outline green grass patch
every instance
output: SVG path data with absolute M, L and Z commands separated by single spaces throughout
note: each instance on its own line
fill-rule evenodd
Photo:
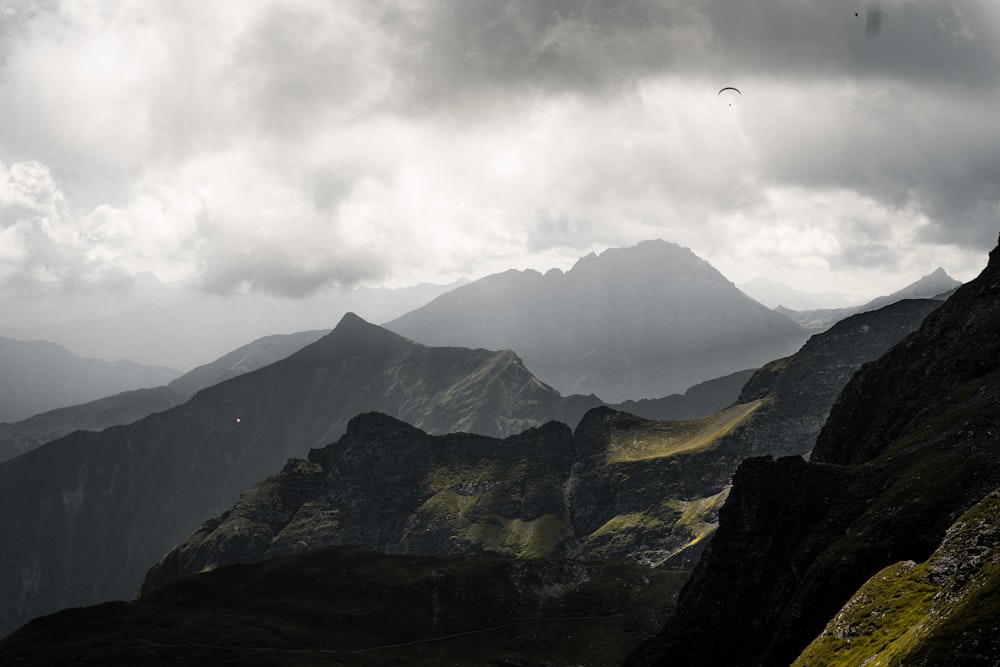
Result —
M 638 461 L 671 456 L 681 453 L 700 451 L 708 449 L 745 420 L 759 408 L 763 401 L 757 400 L 748 403 L 738 404 L 700 419 L 673 421 L 651 421 L 623 432 L 613 434 L 607 456 L 607 464 Z

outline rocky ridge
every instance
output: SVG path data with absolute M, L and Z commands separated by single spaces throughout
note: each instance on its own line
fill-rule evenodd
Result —
M 748 382 L 739 401 L 728 409 L 694 421 L 656 421 L 606 409 L 591 410 L 572 434 L 565 426 L 552 424 L 500 441 L 459 434 L 434 437 L 378 414 L 355 418 L 343 440 L 311 453 L 307 461 L 290 461 L 281 472 L 246 491 L 232 511 L 210 520 L 163 559 L 147 576 L 145 591 L 177 577 L 235 562 L 249 562 L 326 545 L 358 543 L 389 553 L 493 554 L 511 557 L 562 556 L 586 559 L 625 560 L 658 567 L 691 568 L 715 527 L 717 509 L 727 495 L 730 476 L 744 457 L 762 453 L 808 453 L 841 385 L 866 361 L 871 361 L 916 327 L 937 302 L 912 301 L 856 316 L 812 340 L 798 354 L 765 367 Z
M 530 375 L 513 353 L 426 347 L 348 315 L 333 332 L 281 361 L 202 390 L 186 403 L 129 424 L 95 432 L 77 431 L 0 465 L 0 527 L 6 539 L 0 544 L 0 627 L 4 631 L 40 614 L 64 607 L 133 595 L 148 567 L 208 517 L 234 504 L 242 490 L 281 467 L 286 460 L 342 436 L 351 416 L 374 409 L 411 421 L 430 432 L 476 431 L 503 436 L 555 416 L 569 421 L 595 403 L 597 399 L 565 399 Z
M 720 513 L 720 528 L 679 599 L 678 610 L 659 637 L 635 652 L 629 665 L 653 665 L 667 659 L 688 665 L 791 665 L 862 586 L 886 567 L 896 576 L 908 561 L 924 564 L 942 545 L 956 520 L 1000 485 L 1000 450 L 995 425 L 1000 419 L 1000 247 L 979 277 L 958 289 L 952 297 L 925 319 L 921 327 L 876 361 L 865 366 L 845 387 L 818 439 L 810 464 L 797 457 L 748 459 L 737 471 L 731 492 Z M 996 662 L 1000 656 L 983 643 L 978 659 Z M 858 664 L 835 652 L 824 664 Z

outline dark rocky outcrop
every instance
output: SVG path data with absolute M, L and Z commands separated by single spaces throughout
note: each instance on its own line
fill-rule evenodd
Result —
M 809 336 L 801 327 L 743 294 L 717 270 L 685 248 L 662 241 L 648 241 L 631 248 L 614 249 L 580 259 L 569 272 L 512 271 L 487 277 L 444 294 L 430 303 L 388 323 L 384 326 L 425 344 L 512 349 L 539 378 L 564 393 L 593 393 L 608 402 L 653 398 L 683 391 L 694 384 L 760 365 L 795 352 Z
M 290 460 L 280 473 L 247 490 L 232 510 L 210 520 L 166 556 L 148 574 L 142 590 L 148 591 L 176 578 L 236 562 L 250 562 L 334 544 L 361 544 L 383 552 L 473 556 L 494 555 L 523 558 L 565 556 L 586 560 L 625 560 L 655 566 L 696 545 L 710 529 L 734 464 L 722 450 L 726 433 L 737 427 L 757 405 L 739 405 L 719 415 L 691 422 L 656 422 L 600 407 L 589 412 L 574 432 L 556 421 L 501 440 L 466 434 L 432 436 L 405 423 L 374 412 L 352 419 L 347 434 L 336 443 L 310 452 L 307 460 Z
M 1000 491 L 993 491 L 959 518 L 946 532 L 944 539 L 928 560 L 919 563 L 909 560 L 897 562 L 876 573 L 862 586 L 830 621 L 824 630 L 795 661 L 796 667 L 824 667 L 865 664 L 994 666 L 1000 662 L 1000 635 L 997 631 L 997 620 L 1000 613 L 1000 578 L 997 574 L 1000 563 Z
M 813 641 L 863 584 L 885 568 L 907 561 L 925 563 L 942 544 L 955 520 L 1000 486 L 1000 449 L 996 425 L 1000 420 L 1000 251 L 992 251 L 988 267 L 924 320 L 923 325 L 878 360 L 865 366 L 844 389 L 820 435 L 810 464 L 796 459 L 746 461 L 736 474 L 732 491 L 720 514 L 720 529 L 683 592 L 676 613 L 659 637 L 635 652 L 628 665 L 651 665 L 669 661 L 687 665 L 789 665 Z M 834 655 L 825 664 L 858 664 Z
M 814 336 L 793 356 L 772 362 L 758 371 L 744 387 L 738 401 L 745 402 L 766 396 L 767 400 L 754 418 L 753 426 L 742 432 L 744 451 L 749 455 L 772 455 L 776 457 L 809 454 L 834 403 L 845 385 L 862 365 L 877 359 L 905 336 L 918 328 L 926 316 L 942 304 L 934 300 L 904 300 L 877 310 L 857 314 L 840 321 L 827 331 Z

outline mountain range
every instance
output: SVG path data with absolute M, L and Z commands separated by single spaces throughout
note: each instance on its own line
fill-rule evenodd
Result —
M 658 665 L 668 660 L 687 665 L 795 665 L 917 664 L 996 665 L 1000 659 L 1000 636 L 996 631 L 998 581 L 995 568 L 1000 559 L 996 511 L 1000 472 L 997 424 L 1000 420 L 1000 250 L 996 248 L 980 276 L 961 287 L 913 333 L 854 375 L 836 402 L 818 438 L 809 463 L 798 457 L 748 459 L 740 466 L 721 514 L 718 533 L 680 596 L 677 611 L 659 636 L 633 653 L 629 665 Z
M 241 347 L 208 364 L 196 368 L 162 386 L 119 393 L 92 401 L 44 412 L 14 423 L 0 422 L 0 462 L 16 457 L 41 445 L 78 430 L 99 431 L 114 425 L 128 424 L 147 416 L 176 406 L 186 401 L 199 390 L 282 359 L 327 333 L 323 331 L 309 331 L 295 334 L 268 336 Z
M 434 432 L 475 431 L 506 435 L 544 419 L 559 418 L 575 422 L 595 401 L 587 397 L 565 398 L 531 376 L 512 352 L 423 347 L 349 314 L 327 335 L 285 359 L 202 390 L 186 403 L 129 424 L 95 432 L 77 431 L 0 465 L 0 529 L 8 538 L 0 549 L 0 598 L 7 602 L 0 625 L 7 628 L 23 619 L 72 604 L 132 595 L 150 565 L 209 515 L 230 506 L 244 488 L 277 469 L 291 456 L 299 456 L 342 435 L 351 416 L 379 409 Z
M 516 596 L 499 592 L 523 559 L 568 557 L 686 569 L 698 564 L 663 632 L 633 653 L 629 663 L 740 664 L 849 664 L 915 654 L 915 647 L 957 647 L 964 664 L 994 664 L 989 641 L 990 562 L 1000 561 L 991 521 L 996 499 L 991 425 L 996 423 L 999 248 L 981 276 L 945 301 L 912 300 L 850 317 L 812 338 L 792 356 L 771 361 L 749 377 L 733 406 L 688 422 L 649 420 L 606 407 L 594 396 L 563 396 L 530 374 L 514 352 L 425 347 L 349 314 L 329 333 L 280 361 L 252 370 L 235 355 L 219 366 L 241 374 L 204 389 L 179 406 L 100 433 L 77 432 L 0 465 L 0 500 L 10 512 L 1 518 L 0 579 L 6 628 L 61 607 L 129 595 L 150 563 L 206 517 L 219 511 L 147 572 L 141 601 L 43 617 L 0 644 L 0 655 L 27 660 L 66 658 L 83 645 L 92 659 L 100 646 L 186 657 L 184 606 L 197 599 L 206 621 L 202 662 L 218 662 L 221 635 L 234 632 L 225 612 L 240 604 L 258 650 L 289 651 L 266 637 L 268 628 L 292 628 L 304 642 L 319 642 L 320 627 L 295 623 L 261 602 L 263 590 L 295 590 L 285 602 L 293 609 L 308 593 L 291 585 L 296 568 L 307 562 L 312 581 L 329 580 L 351 555 L 325 545 L 367 544 L 385 552 L 518 557 L 496 571 L 477 567 L 475 591 L 496 602 L 508 624 L 533 626 L 560 620 L 510 612 L 510 607 L 542 606 L 522 585 Z M 473 590 L 422 585 L 466 560 L 420 564 L 395 557 L 379 561 L 382 572 L 403 572 L 403 587 L 367 589 L 402 600 L 433 591 L 436 611 L 473 597 Z M 377 628 L 367 649 L 380 651 L 408 635 L 355 608 L 342 610 L 341 624 Z M 555 569 L 603 585 L 633 574 L 603 574 L 573 560 Z M 567 609 L 576 585 L 557 578 L 543 584 L 546 599 Z M 457 635 L 502 629 L 481 618 L 477 627 L 443 623 Z M 142 645 L 152 619 L 178 619 L 157 625 L 163 646 Z M 410 649 L 444 639 L 426 631 L 409 635 Z M 543 652 L 511 653 L 495 664 L 520 664 Z M 657 610 L 672 609 L 676 589 L 664 590 Z M 609 627 L 617 651 L 631 635 Z M 245 657 L 252 647 L 238 641 L 228 648 Z M 455 655 L 445 649 L 433 659 L 452 665 Z M 339 652 L 335 645 L 318 649 L 317 660 Z M 641 575 L 625 588 L 642 596 Z M 105 649 L 106 664 L 128 659 Z M 737 374 L 718 381 L 727 388 L 744 376 Z M 215 382 L 214 371 L 193 382 Z
M 697 383 L 752 368 L 797 351 L 809 334 L 795 323 L 746 296 L 712 266 L 687 249 L 664 241 L 646 241 L 632 248 L 612 249 L 580 259 L 568 272 L 510 271 L 481 279 L 443 294 L 426 305 L 384 324 L 387 328 L 424 344 L 514 350 L 538 378 L 565 394 L 594 394 L 609 402 L 658 397 L 680 392 Z
M 796 322 L 812 333 L 826 330 L 836 322 L 852 314 L 874 310 L 905 299 L 932 299 L 943 301 L 953 293 L 962 283 L 950 277 L 940 266 L 933 272 L 891 294 L 879 297 L 859 306 L 828 309 L 794 310 L 783 305 L 778 306 L 775 310 Z
M 532 377 L 513 353 L 455 348 L 427 348 L 348 314 L 331 333 L 282 360 L 202 390 L 186 403 L 127 425 L 111 427 L 99 433 L 76 432 L 0 465 L 0 502 L 11 509 L 0 516 L 0 530 L 12 538 L 1 547 L 4 599 L 15 603 L 4 609 L 4 627 L 11 628 L 27 619 L 66 606 L 132 595 L 150 566 L 209 516 L 229 508 L 242 490 L 280 468 L 289 457 L 303 457 L 310 448 L 335 441 L 353 415 L 376 409 L 411 422 L 429 432 L 476 431 L 505 436 L 554 418 L 575 425 L 585 411 L 601 404 L 594 397 L 564 397 Z M 706 519 L 678 526 L 678 533 L 655 536 L 646 558 L 660 561 L 713 526 L 712 502 L 698 501 Z M 703 434 L 723 435 L 739 410 L 727 417 L 710 417 L 674 442 L 684 451 Z M 728 467 L 719 466 L 712 455 L 701 457 L 710 473 L 711 489 L 687 499 L 720 496 L 738 459 L 733 453 Z M 624 523 L 626 546 L 608 551 L 621 554 L 643 534 L 643 525 Z M 666 513 L 678 524 L 675 511 L 666 506 Z
M 160 386 L 178 377 L 180 373 L 169 368 L 148 366 L 124 360 L 110 362 L 79 357 L 57 344 L 40 340 L 23 341 L 0 337 L 0 421 L 20 420 L 45 411 L 86 402 L 128 390 Z
M 134 299 L 121 299 L 117 311 L 85 315 L 66 307 L 73 317 L 48 313 L 43 321 L 21 326 L 0 326 L 0 335 L 19 340 L 43 340 L 57 342 L 79 356 L 105 360 L 129 359 L 142 363 L 178 369 L 183 372 L 210 362 L 234 349 L 266 336 L 329 328 L 347 312 L 355 312 L 369 321 L 380 322 L 396 317 L 465 282 L 460 281 L 447 285 L 421 284 L 398 289 L 358 287 L 353 289 L 329 288 L 295 300 L 251 294 L 185 296 L 176 286 L 163 284 L 147 273 L 136 290 L 147 302 L 133 303 Z M 47 295 L 45 299 L 63 303 L 65 295 Z M 15 307 L 0 294 L 0 308 Z

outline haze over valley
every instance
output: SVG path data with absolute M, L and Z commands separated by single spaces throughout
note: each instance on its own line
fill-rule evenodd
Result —
M 1000 327 L 1000 3 L 993 1 L 466 0 L 215 1 L 0 0 L 0 665 L 322 665 L 831 667 L 999 664 Z

